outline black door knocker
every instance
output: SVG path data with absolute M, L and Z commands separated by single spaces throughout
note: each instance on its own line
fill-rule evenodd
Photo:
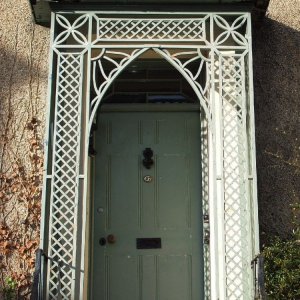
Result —
M 143 152 L 144 159 L 143 160 L 143 164 L 146 169 L 150 169 L 151 167 L 154 163 L 153 158 L 152 160 L 153 154 L 153 150 L 150 148 L 145 148 L 145 150 Z

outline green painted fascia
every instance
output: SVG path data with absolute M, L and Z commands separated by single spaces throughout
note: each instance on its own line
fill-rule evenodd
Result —
M 149 0 L 150 4 L 146 4 L 140 0 L 140 3 L 132 4 L 114 4 L 118 1 L 111 1 L 111 3 L 99 3 L 99 0 L 90 0 L 83 2 L 65 2 L 38 0 L 28 0 L 30 1 L 35 22 L 43 26 L 50 26 L 51 16 L 51 11 L 62 11 L 60 10 L 75 11 L 82 10 L 89 11 L 138 11 L 145 12 L 149 11 L 170 12 L 181 12 L 185 11 L 202 12 L 231 12 L 244 11 L 249 12 L 256 11 L 261 17 L 265 14 L 269 1 L 270 0 L 256 0 L 256 2 L 248 0 L 202 0 L 202 4 L 191 3 L 187 4 L 182 4 L 182 0 L 169 0 L 173 3 L 163 3 L 159 0 Z M 260 5 L 260 7 L 255 5 L 255 3 Z
M 51 13 L 50 2 L 46 1 L 39 1 L 29 0 L 32 9 L 32 13 L 35 23 L 36 23 L 43 26 L 50 27 L 51 19 Z

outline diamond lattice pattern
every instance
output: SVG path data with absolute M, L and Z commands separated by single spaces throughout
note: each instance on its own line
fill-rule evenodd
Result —
M 246 204 L 247 199 L 246 190 L 246 175 L 247 170 L 246 165 L 246 142 L 244 138 L 244 116 L 243 103 L 244 99 L 243 94 L 244 90 L 243 67 L 243 57 L 235 56 L 221 58 L 222 101 L 223 121 L 223 152 L 224 186 L 224 216 L 226 280 L 227 299 L 244 299 L 244 296 L 249 289 L 249 270 L 250 264 L 245 261 L 249 256 L 245 253 L 249 247 L 247 240 L 249 232 L 247 226 L 249 226 L 246 213 L 247 209 Z
M 209 151 L 208 146 L 208 123 L 205 117 L 202 117 L 206 115 L 202 109 L 201 114 L 201 151 L 202 173 L 202 202 L 203 216 L 205 215 L 209 216 L 209 191 L 208 187 L 209 183 L 209 166 L 208 155 Z M 205 300 L 209 300 L 211 298 L 210 295 L 210 254 L 209 243 L 204 245 L 204 253 L 203 257 L 204 265 L 204 275 L 205 287 L 204 285 L 205 290 L 204 292 L 205 296 Z M 204 237 L 206 229 L 209 233 L 209 224 L 204 222 Z
M 71 299 L 72 295 L 73 271 L 72 267 L 74 255 L 74 240 L 76 239 L 75 226 L 75 209 L 77 201 L 77 195 L 78 185 L 77 181 L 78 175 L 78 163 L 80 99 L 80 55 L 72 54 L 60 54 L 59 58 L 58 69 L 56 107 L 55 138 L 55 145 L 53 159 L 54 171 L 53 176 L 52 199 L 52 213 L 51 217 L 52 223 L 50 235 L 50 256 L 49 299 Z
M 159 40 L 157 41 L 180 39 L 181 41 L 186 40 L 205 40 L 205 23 L 203 19 L 162 19 L 164 20 L 156 19 L 120 19 L 116 20 L 112 19 L 98 19 L 98 40 L 108 39 L 111 40 L 130 40 L 139 39 Z

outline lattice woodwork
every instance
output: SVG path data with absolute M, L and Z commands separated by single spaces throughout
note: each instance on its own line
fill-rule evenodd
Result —
M 205 115 L 205 111 L 201 108 L 201 152 L 202 174 L 202 203 L 203 219 L 205 216 L 209 216 L 209 156 L 209 148 L 208 141 L 209 131 L 207 119 Z M 206 300 L 211 300 L 210 285 L 211 280 L 210 275 L 210 259 L 209 240 L 204 246 L 204 280 L 206 284 L 204 286 L 204 294 Z M 204 236 L 205 238 L 205 233 L 206 229 L 209 233 L 209 224 L 210 220 L 208 219 L 204 225 Z
M 221 70 L 220 78 L 221 82 L 221 89 L 223 129 L 223 161 L 224 183 L 224 215 L 225 257 L 227 299 L 244 299 L 245 291 L 249 291 L 249 274 L 245 274 L 249 268 L 244 268 L 250 263 L 247 251 L 247 246 L 249 238 L 249 234 L 248 230 L 249 226 L 247 215 L 247 200 L 246 187 L 247 167 L 246 146 L 244 138 L 245 118 L 245 112 L 243 105 L 245 100 L 244 93 L 243 56 L 222 56 L 220 68 Z
M 197 41 L 201 41 L 206 40 L 205 25 L 206 18 L 190 19 L 128 19 L 109 19 L 97 18 L 97 41 L 106 40 L 115 41 L 133 40 L 137 40 L 165 41 L 175 40 L 186 41 L 194 40 Z
M 251 199 L 252 192 L 247 191 L 248 183 L 249 150 L 254 142 L 251 136 L 250 123 L 246 123 L 246 116 L 252 104 L 250 87 L 246 79 L 247 68 L 251 68 L 251 64 L 246 64 L 245 59 L 251 50 L 249 45 L 250 15 L 243 13 L 210 13 L 193 16 L 183 14 L 148 16 L 136 15 L 129 19 L 126 15 L 110 18 L 99 12 L 73 13 L 55 13 L 52 28 L 54 32 L 52 48 L 57 61 L 54 71 L 53 86 L 55 98 L 54 142 L 52 160 L 53 171 L 51 191 L 43 191 L 51 194 L 50 217 L 50 229 L 45 238 L 49 240 L 48 253 L 50 258 L 47 271 L 47 289 L 45 293 L 49 299 L 82 299 L 83 277 L 81 273 L 84 258 L 79 249 L 78 243 L 84 243 L 85 237 L 81 235 L 83 224 L 76 223 L 84 212 L 85 200 L 79 197 L 79 161 L 87 161 L 80 150 L 82 133 L 80 117 L 85 106 L 89 109 L 90 119 L 85 120 L 82 128 L 91 128 L 97 110 L 105 93 L 112 82 L 125 68 L 146 51 L 153 50 L 177 69 L 190 84 L 199 98 L 202 109 L 201 121 L 203 214 L 208 214 L 213 200 L 224 206 L 223 218 L 224 228 L 218 229 L 224 237 L 223 251 L 226 257 L 218 257 L 218 249 L 213 249 L 210 245 L 204 246 L 205 296 L 208 300 L 214 292 L 220 299 L 238 300 L 251 298 L 252 289 L 251 260 L 254 256 L 252 243 L 257 234 L 251 226 L 251 219 L 255 221 L 248 203 L 255 205 L 256 198 Z M 225 277 L 225 292 L 210 290 L 210 280 L 213 275 L 216 282 L 221 278 Z M 211 189 L 215 192 L 218 180 L 222 180 L 224 192 L 222 198 L 210 199 Z M 221 164 L 222 174 L 215 174 L 214 166 L 210 164 L 210 155 L 214 155 L 212 161 Z M 82 95 L 83 85 L 95 92 L 90 104 L 86 100 L 91 94 Z M 220 100 L 220 120 L 216 120 L 216 104 Z M 211 272 L 210 261 L 215 261 L 218 274 Z M 113 65 L 108 74 L 103 67 L 104 61 Z M 222 149 L 217 149 L 214 141 L 219 138 Z M 191 63 L 198 62 L 198 70 L 191 69 Z M 90 82 L 83 83 L 82 76 L 90 78 Z M 217 264 L 224 259 L 224 267 Z M 215 215 L 214 222 L 220 222 Z M 208 145 L 208 136 L 212 142 Z M 81 177 L 87 178 L 87 172 Z M 206 78 L 205 83 L 199 78 Z M 88 189 L 85 185 L 83 193 Z
M 80 141 L 80 137 L 79 130 L 80 126 L 81 78 L 81 64 L 82 56 L 79 54 L 60 53 L 58 61 L 57 92 L 56 97 L 54 150 L 53 157 L 53 168 L 52 191 L 50 240 L 49 253 L 50 260 L 49 265 L 49 299 L 57 299 L 61 296 L 64 299 L 71 299 L 73 292 L 74 271 L 72 267 L 74 262 L 76 234 L 75 228 L 76 224 L 76 208 L 78 200 L 78 171 L 79 160 L 78 149 Z

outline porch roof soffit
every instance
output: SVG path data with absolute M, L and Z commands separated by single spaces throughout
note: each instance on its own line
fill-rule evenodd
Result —
M 187 0 L 123 0 L 53 0 L 28 0 L 31 4 L 34 21 L 38 24 L 49 27 L 51 11 L 64 10 L 68 10 L 72 11 L 79 10 L 84 10 L 95 11 L 99 10 L 128 11 L 160 11 L 172 12 L 193 11 L 197 12 L 206 11 L 204 12 L 213 11 L 245 11 L 252 12 L 254 16 L 254 20 L 258 20 L 264 17 L 268 7 L 270 0 Z

